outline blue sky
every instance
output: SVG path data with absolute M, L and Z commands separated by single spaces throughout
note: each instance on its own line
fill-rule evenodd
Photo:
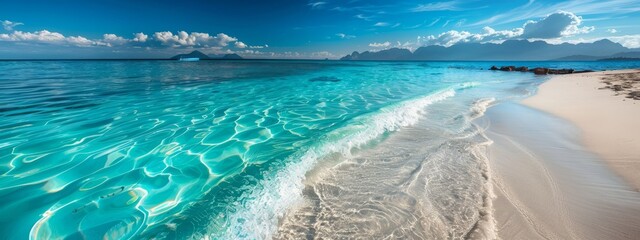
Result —
M 0 58 L 96 58 L 165 57 L 196 49 L 209 54 L 236 53 L 247 57 L 264 58 L 337 58 L 353 51 L 378 50 L 393 47 L 415 49 L 421 46 L 434 44 L 448 46 L 463 42 L 499 42 L 510 39 L 544 40 L 551 43 L 571 42 L 588 42 L 608 38 L 629 47 L 640 48 L 640 1 L 632 0 L 594 1 L 550 1 L 534 0 L 486 1 L 375 1 L 353 0 L 340 1 L 328 0 L 299 1 L 291 0 L 269 1 L 192 1 L 56 0 L 41 1 L 25 0 L 0 0 L 0 17 L 3 27 L 0 31 Z

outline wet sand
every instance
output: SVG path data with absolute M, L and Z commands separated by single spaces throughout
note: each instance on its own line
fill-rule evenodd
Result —
M 498 234 L 501 239 L 637 239 L 640 234 L 640 194 L 636 191 L 614 172 L 598 157 L 580 144 L 580 131 L 569 122 L 549 114 L 515 103 L 504 103 L 489 109 L 482 125 L 487 127 L 487 136 L 495 142 L 488 149 L 488 156 L 492 173 L 493 190 L 496 197 L 493 203 Z

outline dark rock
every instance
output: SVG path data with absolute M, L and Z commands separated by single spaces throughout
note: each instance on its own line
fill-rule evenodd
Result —
M 640 97 L 640 91 L 633 91 L 629 93 L 628 94 L 628 95 L 634 97 L 634 98 L 636 97 Z
M 513 71 L 515 70 L 515 66 L 504 66 L 499 69 L 502 71 Z
M 496 66 L 492 66 L 489 70 L 499 70 Z
M 620 85 L 613 85 L 614 92 L 615 91 L 622 91 L 623 89 L 624 88 Z
M 516 67 L 515 71 L 526 72 L 528 71 L 528 67 L 524 66 L 522 66 L 517 68 Z
M 533 71 L 535 75 L 545 75 L 549 73 L 549 69 L 547 68 L 534 68 Z
M 574 70 L 572 69 L 549 69 L 548 74 L 570 74 L 574 72 Z

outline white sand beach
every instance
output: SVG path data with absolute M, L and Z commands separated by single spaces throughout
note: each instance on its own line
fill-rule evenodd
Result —
M 496 106 L 487 112 L 487 116 L 481 124 L 488 128 L 487 135 L 494 141 L 488 153 L 493 174 L 495 218 L 499 237 L 503 239 L 638 239 L 640 235 L 640 194 L 637 190 L 640 185 L 640 129 L 637 124 L 640 114 L 640 101 L 624 97 L 640 86 L 640 80 L 616 93 L 612 88 L 602 88 L 608 85 L 601 80 L 606 78 L 610 86 L 619 85 L 638 79 L 637 70 L 624 70 L 556 76 L 541 85 L 536 95 L 523 101 L 523 104 L 509 103 Z
M 525 104 L 568 120 L 580 128 L 583 141 L 589 149 L 607 161 L 610 166 L 633 186 L 636 190 L 640 189 L 640 127 L 639 123 L 640 117 L 640 100 L 627 99 L 627 93 L 633 91 L 640 91 L 640 70 L 621 70 L 557 76 L 540 86 L 539 91 L 535 96 L 524 100 Z M 630 88 L 624 88 L 618 93 L 609 88 L 601 89 L 605 87 L 617 85 L 624 86 L 624 81 L 629 82 Z M 609 80 L 610 84 L 604 82 Z

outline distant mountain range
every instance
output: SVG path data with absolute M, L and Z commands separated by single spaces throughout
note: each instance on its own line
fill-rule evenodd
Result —
M 205 54 L 199 51 L 195 50 L 190 53 L 186 54 L 179 54 L 172 57 L 169 59 L 176 60 L 182 58 L 198 58 L 202 60 L 210 60 L 219 59 L 236 60 L 243 59 L 242 57 L 234 53 L 234 54 L 215 55 L 211 56 Z
M 633 58 L 640 57 L 640 49 L 630 49 L 606 39 L 590 43 L 583 43 L 575 44 L 565 43 L 556 45 L 547 43 L 543 41 L 511 40 L 506 41 L 500 44 L 492 43 L 461 43 L 447 47 L 435 45 L 421 47 L 412 52 L 406 49 L 393 48 L 376 52 L 367 51 L 362 53 L 355 52 L 340 59 L 343 60 L 442 60 L 446 61 L 465 60 L 486 60 L 497 61 L 502 60 L 513 61 L 526 60 L 593 61 L 602 59 L 617 58 Z
M 581 55 L 575 55 L 554 59 L 552 60 L 561 61 L 605 61 L 609 60 L 611 61 L 620 60 L 624 61 L 625 60 L 629 60 L 636 59 L 640 58 L 640 52 L 620 52 L 622 53 L 617 53 L 612 55 L 604 56 Z

